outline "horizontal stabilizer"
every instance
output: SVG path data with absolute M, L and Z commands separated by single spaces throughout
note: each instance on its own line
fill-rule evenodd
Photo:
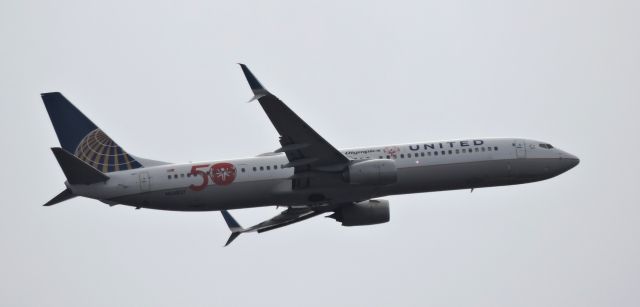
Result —
M 73 194 L 70 189 L 67 188 L 49 201 L 45 204 L 43 205 L 45 206 L 49 206 L 68 200 L 77 196 Z
M 107 181 L 110 177 L 92 167 L 64 149 L 56 147 L 51 150 L 55 156 L 67 179 L 70 184 L 90 184 Z

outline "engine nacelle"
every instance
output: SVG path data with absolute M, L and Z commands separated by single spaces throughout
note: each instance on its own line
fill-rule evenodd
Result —
M 348 182 L 352 184 L 373 185 L 383 185 L 392 184 L 397 182 L 397 169 L 395 161 L 387 159 L 374 159 L 370 160 L 360 161 L 351 164 L 345 173 L 345 177 Z
M 370 200 L 357 203 L 348 206 L 344 206 L 337 210 L 332 215 L 328 216 L 337 220 L 336 221 L 341 222 L 343 226 L 358 226 L 378 224 L 388 222 L 390 219 L 389 202 L 386 200 L 381 199 L 377 200 Z

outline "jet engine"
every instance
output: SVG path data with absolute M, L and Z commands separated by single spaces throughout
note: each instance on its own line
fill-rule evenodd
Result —
M 357 203 L 350 205 L 344 206 L 336 210 L 333 214 L 327 217 L 335 219 L 337 221 L 342 223 L 342 226 L 359 226 L 385 223 L 390 220 L 389 202 L 387 200 L 379 199 L 377 200 L 370 200 Z
M 383 185 L 392 184 L 397 182 L 397 169 L 394 161 L 386 159 L 374 159 L 355 162 L 349 166 L 348 170 L 344 174 L 346 181 L 352 184 L 371 185 Z

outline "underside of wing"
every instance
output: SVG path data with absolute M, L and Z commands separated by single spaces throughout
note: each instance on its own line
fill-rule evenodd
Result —
M 308 207 L 300 208 L 295 208 L 291 207 L 270 219 L 255 225 L 248 228 L 243 228 L 231 215 L 228 211 L 222 210 L 221 212 L 228 226 L 232 233 L 225 246 L 229 245 L 239 234 L 247 232 L 256 232 L 260 233 L 275 229 L 296 223 L 310 218 L 326 212 L 323 210 L 314 210 Z

